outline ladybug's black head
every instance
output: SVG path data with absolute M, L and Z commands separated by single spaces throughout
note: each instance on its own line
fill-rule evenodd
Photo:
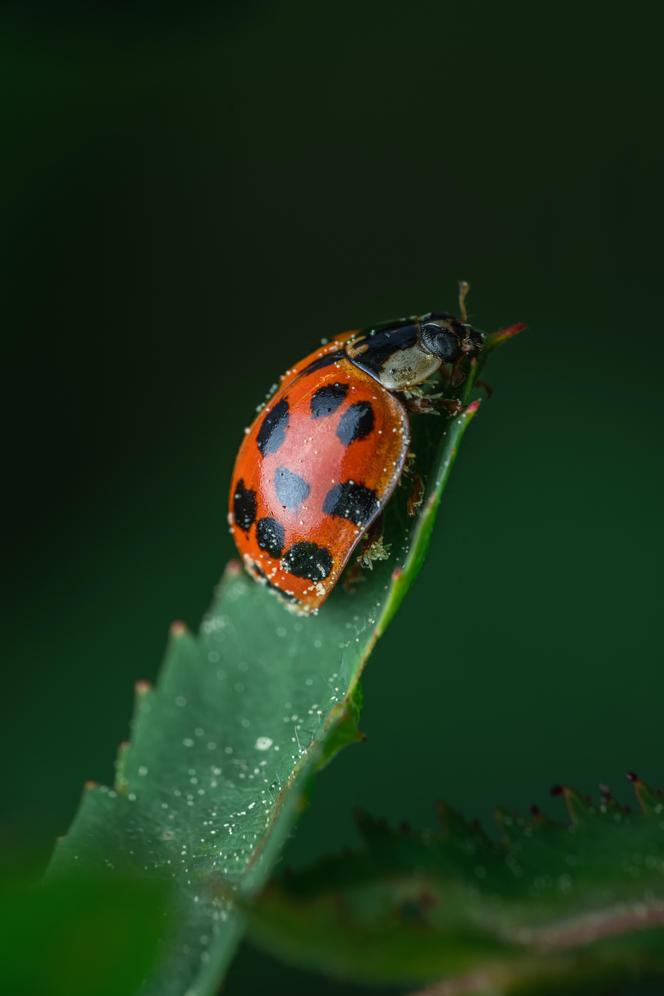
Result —
M 484 343 L 484 335 L 451 315 L 442 313 L 437 315 L 432 313 L 420 319 L 420 335 L 419 342 L 422 349 L 439 358 L 445 363 L 452 363 L 462 356 L 472 357 L 478 355 Z

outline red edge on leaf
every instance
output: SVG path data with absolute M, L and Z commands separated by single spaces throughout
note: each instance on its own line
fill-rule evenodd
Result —
M 504 341 L 513 337 L 525 330 L 527 326 L 524 322 L 519 322 L 509 326 L 497 330 L 493 335 L 493 342 Z

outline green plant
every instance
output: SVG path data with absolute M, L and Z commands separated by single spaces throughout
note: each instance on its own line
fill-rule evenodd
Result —
M 215 993 L 242 930 L 242 919 L 229 889 L 248 897 L 263 885 L 297 816 L 309 777 L 341 747 L 359 737 L 360 675 L 373 646 L 392 617 L 421 564 L 440 499 L 465 430 L 476 413 L 479 402 L 472 402 L 442 430 L 439 422 L 420 443 L 432 466 L 427 493 L 417 516 L 409 524 L 403 502 L 391 503 L 386 532 L 400 551 L 395 563 L 380 562 L 353 594 L 340 592 L 315 619 L 303 619 L 288 613 L 269 591 L 251 581 L 235 562 L 229 565 L 197 639 L 180 623 L 173 626 L 159 684 L 155 689 L 138 683 L 131 741 L 120 750 L 115 787 L 88 785 L 74 825 L 55 851 L 51 874 L 82 866 L 101 872 L 107 862 L 172 882 L 173 926 L 167 954 L 153 970 L 144 991 L 157 994 Z
M 460 390 L 461 414 L 445 422 L 432 418 L 415 420 L 414 437 L 418 471 L 426 481 L 424 499 L 413 518 L 407 514 L 408 479 L 388 508 L 384 536 L 392 552 L 389 560 L 377 561 L 352 592 L 337 591 L 317 618 L 302 619 L 287 613 L 270 592 L 249 580 L 236 564 L 229 565 L 197 638 L 180 623 L 173 626 L 158 686 L 138 683 L 131 741 L 120 749 L 114 788 L 88 784 L 72 829 L 56 848 L 46 886 L 67 882 L 74 869 L 92 877 L 157 883 L 150 923 L 160 923 L 160 944 L 149 946 L 149 967 L 144 964 L 143 994 L 203 996 L 216 992 L 249 916 L 254 935 L 298 960 L 298 911 L 291 895 L 281 887 L 262 892 L 282 846 L 295 821 L 312 775 L 344 746 L 358 739 L 362 670 L 377 639 L 383 634 L 422 564 L 441 498 L 461 441 L 481 402 L 472 399 L 476 377 L 491 351 L 516 332 L 517 328 L 494 334 Z M 471 947 L 454 926 L 453 936 L 472 963 L 480 948 L 497 949 L 498 941 L 488 934 Z M 280 934 L 267 926 L 273 909 L 292 910 L 294 930 Z M 376 879 L 377 897 L 389 898 L 384 883 Z M 432 960 L 432 973 L 445 970 L 443 961 Z M 386 966 L 373 977 L 395 978 Z M 412 978 L 431 978 L 427 972 L 417 971 Z M 130 991 L 123 984 L 108 993 Z M 451 934 L 442 949 L 453 948 Z M 348 960 L 347 973 L 357 974 Z
M 368 983 L 422 983 L 445 979 L 427 992 L 487 996 L 498 993 L 603 992 L 619 983 L 664 972 L 664 794 L 654 793 L 633 775 L 639 810 L 632 813 L 605 790 L 598 805 L 566 788 L 554 790 L 567 802 L 568 820 L 562 824 L 552 822 L 536 809 L 528 820 L 503 812 L 497 813 L 498 836 L 489 836 L 441 803 L 438 808 L 439 828 L 418 833 L 405 826 L 397 830 L 359 813 L 357 823 L 364 845 L 360 851 L 331 858 L 305 871 L 287 875 L 272 883 L 249 911 L 252 938 L 280 957 L 325 972 Z

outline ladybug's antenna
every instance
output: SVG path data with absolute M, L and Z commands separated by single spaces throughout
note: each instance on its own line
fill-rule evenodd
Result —
M 470 289 L 470 282 L 463 280 L 458 283 L 458 302 L 460 317 L 463 324 L 468 324 L 468 314 L 465 301 Z

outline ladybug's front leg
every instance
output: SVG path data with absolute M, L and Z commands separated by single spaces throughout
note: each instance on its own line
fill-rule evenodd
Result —
M 467 378 L 467 371 L 464 367 L 464 358 L 462 357 L 460 362 L 450 365 L 446 365 L 440 368 L 439 375 L 447 389 L 453 389 L 460 386 Z M 487 398 L 491 397 L 493 393 L 493 389 L 491 385 L 484 380 L 477 379 L 474 383 L 475 388 L 482 388 L 486 393 Z
M 404 398 L 404 403 L 408 411 L 414 414 L 441 414 L 443 411 L 453 417 L 457 415 L 462 411 L 463 407 L 462 403 L 456 399 L 448 399 L 440 397 L 423 395 L 421 396 L 413 396 Z

